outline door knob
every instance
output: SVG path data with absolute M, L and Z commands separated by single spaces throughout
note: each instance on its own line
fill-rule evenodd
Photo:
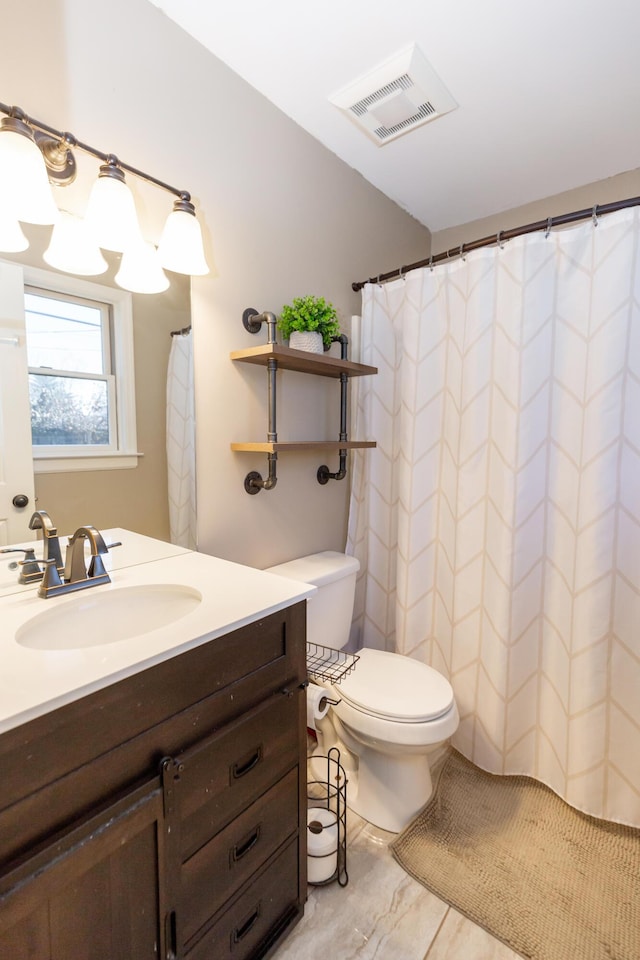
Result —
M 12 502 L 15 507 L 21 509 L 25 507 L 29 504 L 29 499 L 27 495 L 23 494 L 18 494 L 13 497 Z

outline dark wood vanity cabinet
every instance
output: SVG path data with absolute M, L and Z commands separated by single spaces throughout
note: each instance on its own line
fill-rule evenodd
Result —
M 225 960 L 255 960 L 267 956 L 301 915 L 306 894 L 305 803 L 306 790 L 305 601 L 301 602 L 152 667 L 0 735 L 0 956 L 20 960 Z

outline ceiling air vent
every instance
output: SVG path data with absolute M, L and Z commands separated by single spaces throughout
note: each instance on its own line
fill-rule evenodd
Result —
M 457 105 L 426 59 L 416 46 L 412 45 L 358 80 L 328 98 L 366 132 L 369 137 L 379 145 L 383 145 L 419 126 L 455 109 Z

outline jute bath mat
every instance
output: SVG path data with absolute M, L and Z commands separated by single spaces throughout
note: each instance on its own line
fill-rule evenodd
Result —
M 427 806 L 390 846 L 396 859 L 416 880 L 527 959 L 540 960 L 640 960 L 640 830 L 600 821 L 576 812 L 547 787 L 525 776 L 502 777 L 485 773 L 453 750 L 445 762 L 435 792 Z

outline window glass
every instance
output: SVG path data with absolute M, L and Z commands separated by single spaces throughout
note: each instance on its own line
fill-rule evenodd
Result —
M 104 445 L 110 442 L 107 382 L 103 380 L 93 380 L 71 377 L 29 374 L 29 386 L 31 409 L 32 439 L 33 445 Z
M 28 362 L 30 367 L 46 367 L 58 370 L 67 370 L 101 374 L 108 372 L 108 364 L 105 364 L 103 326 L 108 309 L 106 304 L 91 304 L 66 298 L 62 299 L 26 292 L 25 297 L 25 313 Z

